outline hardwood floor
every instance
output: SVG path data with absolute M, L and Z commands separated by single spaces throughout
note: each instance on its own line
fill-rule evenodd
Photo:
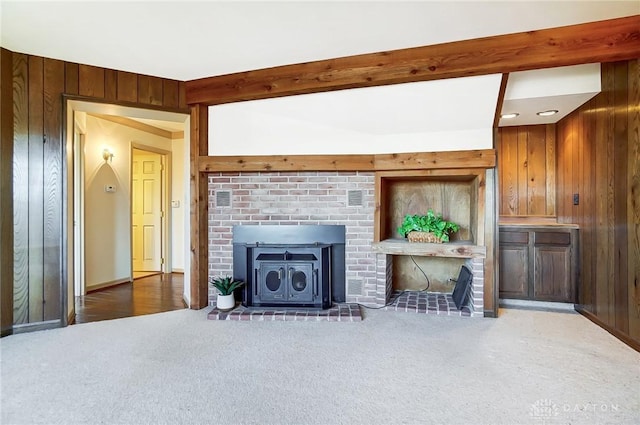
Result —
M 128 283 L 92 292 L 80 297 L 76 297 L 75 306 L 75 323 L 85 323 L 127 317 L 177 310 L 186 308 L 183 299 L 183 284 L 184 274 L 171 273 L 173 274 L 161 274 L 137 279 L 132 283 Z

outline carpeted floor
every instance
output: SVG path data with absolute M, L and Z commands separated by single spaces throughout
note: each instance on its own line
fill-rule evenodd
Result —
M 386 311 L 366 311 L 363 322 L 243 322 L 206 320 L 208 309 L 199 311 L 183 310 L 145 316 L 77 325 L 62 329 L 10 336 L 1 340 L 1 424 L 475 424 L 640 424 L 640 355 L 578 314 L 502 309 L 500 319 L 445 317 Z

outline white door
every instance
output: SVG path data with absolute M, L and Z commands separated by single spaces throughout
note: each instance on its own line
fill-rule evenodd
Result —
M 132 164 L 132 253 L 133 271 L 162 271 L 162 189 L 162 155 L 133 148 Z

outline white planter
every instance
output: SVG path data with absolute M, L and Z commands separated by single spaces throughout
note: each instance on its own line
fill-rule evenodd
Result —
M 216 307 L 220 310 L 231 310 L 236 307 L 235 306 L 235 298 L 233 293 L 229 295 L 220 295 L 220 293 L 217 297 L 216 303 Z

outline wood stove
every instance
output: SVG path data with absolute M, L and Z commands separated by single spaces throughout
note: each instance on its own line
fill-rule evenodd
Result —
M 344 226 L 321 225 L 283 226 L 260 226 L 244 225 L 234 227 L 233 232 L 234 246 L 233 265 L 235 278 L 246 282 L 242 295 L 242 303 L 246 306 L 305 307 L 326 309 L 331 307 L 332 301 L 345 302 L 345 268 L 344 249 L 345 239 Z

